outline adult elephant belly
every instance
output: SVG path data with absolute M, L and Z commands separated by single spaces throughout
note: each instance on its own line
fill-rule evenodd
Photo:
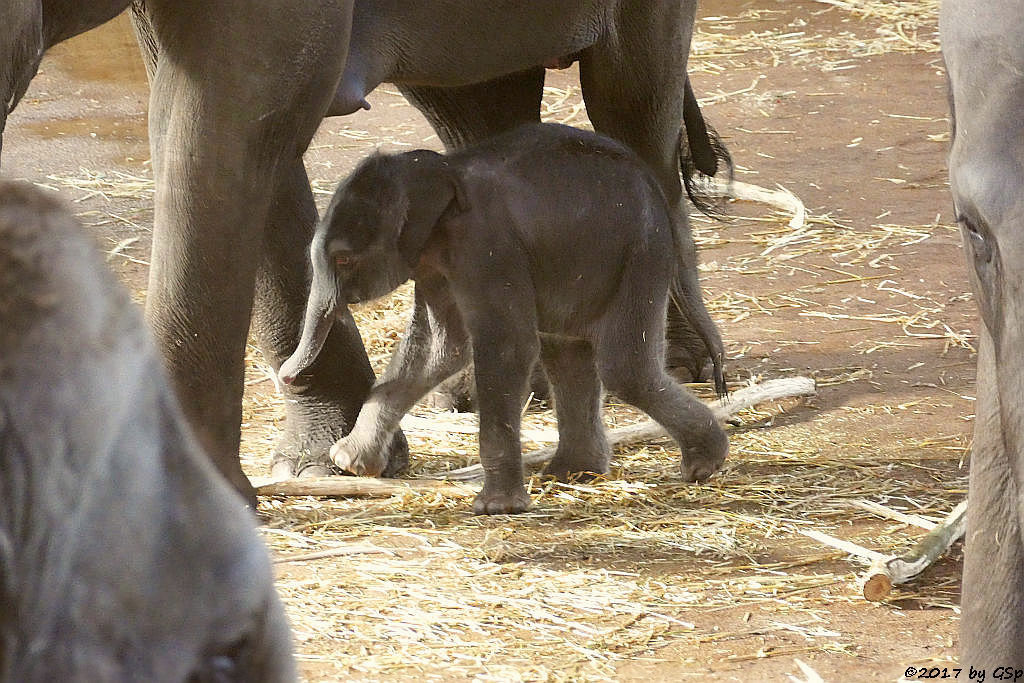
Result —
M 696 278 L 696 255 L 682 198 L 681 162 L 688 172 L 694 165 L 689 160 L 710 157 L 710 173 L 717 164 L 716 150 L 689 89 L 686 66 L 697 3 L 694 0 L 549 0 L 479 2 L 476 0 L 389 0 L 354 4 L 352 37 L 345 69 L 328 114 L 343 115 L 369 106 L 364 97 L 381 83 L 393 83 L 427 118 L 448 150 L 472 145 L 518 125 L 539 120 L 546 66 L 566 66 L 577 59 L 588 116 L 597 131 L 631 146 L 654 171 L 681 227 L 688 308 L 700 317 L 699 325 L 711 325 Z M 709 358 L 690 320 L 670 316 L 668 357 L 672 365 L 700 377 Z M 709 162 L 695 167 L 709 173 Z
M 523 2 L 474 2 L 470 0 L 444 0 L 428 3 L 411 0 L 390 0 L 376 3 L 356 3 L 349 57 L 332 114 L 348 114 L 364 105 L 363 97 L 382 82 L 451 87 L 470 85 L 545 64 L 555 64 L 595 43 L 608 24 L 609 1 L 603 0 L 549 2 L 545 0 L 527 0 Z
M 422 54 L 418 49 L 417 59 L 399 62 L 391 75 L 392 80 L 411 85 L 435 85 L 458 86 L 482 82 L 509 73 L 553 62 L 578 52 L 595 43 L 609 22 L 609 2 L 603 0 L 551 2 L 547 0 L 495 3 L 454 0 L 437 3 L 422 3 L 400 0 L 384 4 L 378 11 L 386 13 L 397 28 L 392 35 L 408 44 L 424 38 Z M 355 24 L 357 46 L 363 44 L 363 25 Z M 361 21 L 363 10 L 357 6 L 354 22 Z M 373 23 L 367 26 L 366 36 L 375 34 Z M 438 19 L 446 16 L 458 18 L 439 24 Z M 419 26 L 430 27 L 426 33 L 419 33 Z

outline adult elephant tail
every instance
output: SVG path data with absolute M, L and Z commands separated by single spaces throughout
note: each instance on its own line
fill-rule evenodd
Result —
M 711 183 L 711 179 L 724 169 L 726 183 L 732 183 L 734 168 L 730 154 L 716 131 L 706 123 L 691 85 L 690 78 L 685 81 L 683 109 L 683 129 L 679 144 L 679 157 L 685 190 L 689 198 L 697 209 L 709 216 L 720 218 L 725 215 L 723 193 Z
M 0 102 L 0 159 L 2 159 L 3 140 L 2 136 L 5 129 L 7 116 L 7 107 L 6 103 Z

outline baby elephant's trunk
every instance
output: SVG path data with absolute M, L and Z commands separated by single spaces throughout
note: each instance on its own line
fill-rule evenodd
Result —
M 282 365 L 279 371 L 279 378 L 286 384 L 291 384 L 299 374 L 313 364 L 320 352 L 329 334 L 336 316 L 337 300 L 337 286 L 334 275 L 326 256 L 320 249 L 313 253 L 313 280 L 305 314 L 303 329 L 298 347 L 291 356 Z

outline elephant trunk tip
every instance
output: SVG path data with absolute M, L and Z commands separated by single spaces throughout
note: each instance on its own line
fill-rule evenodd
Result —
M 300 366 L 300 361 L 293 356 L 283 363 L 278 373 L 278 376 L 281 382 L 286 385 L 291 385 L 304 368 Z
M 315 323 L 307 325 L 300 340 L 298 348 L 292 354 L 279 368 L 278 377 L 283 384 L 291 386 L 297 377 L 315 362 L 323 346 L 330 331 L 334 317 L 332 305 Z M 313 318 L 319 317 L 314 313 Z

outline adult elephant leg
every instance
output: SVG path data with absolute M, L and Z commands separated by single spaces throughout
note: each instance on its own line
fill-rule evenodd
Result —
M 707 315 L 697 276 L 697 259 L 680 180 L 679 150 L 686 83 L 686 62 L 695 11 L 695 3 L 634 2 L 620 11 L 630 13 L 628 21 L 621 21 L 615 42 L 602 42 L 583 52 L 580 61 L 581 83 L 588 114 L 597 131 L 617 139 L 634 149 L 654 170 L 675 213 L 683 243 L 682 287 L 691 298 L 688 308 L 697 315 Z M 673 307 L 669 307 L 667 337 L 669 343 L 666 355 L 668 366 L 689 372 L 693 380 L 703 376 L 708 366 L 709 355 L 702 339 L 692 324 Z
M 184 131 L 185 117 L 158 79 L 154 84 L 151 123 L 166 129 L 153 139 L 153 157 L 157 191 L 146 313 L 187 416 L 218 469 L 246 498 L 253 499 L 253 491 L 241 469 L 238 458 L 244 366 L 243 359 L 253 300 L 253 285 L 262 245 L 262 224 L 266 217 L 268 200 L 252 190 L 261 187 L 267 192 L 271 188 L 251 174 L 239 178 L 224 172 L 228 164 L 194 150 L 221 144 L 200 130 Z M 234 149 L 232 167 L 243 168 L 252 161 L 243 149 Z M 214 201 L 195 201 L 213 191 Z
M 326 474 L 331 471 L 329 452 L 331 445 L 350 430 L 375 379 L 354 321 L 349 317 L 347 324 L 335 324 L 314 364 L 291 384 L 282 386 L 286 399 L 285 433 L 277 447 L 272 467 L 274 476 L 302 475 L 309 476 Z M 300 159 L 280 171 L 275 195 L 270 207 L 262 259 L 257 275 L 253 330 L 264 356 L 276 371 L 295 349 L 299 338 L 309 286 L 308 246 L 317 220 L 317 212 L 304 166 Z M 395 473 L 407 465 L 408 451 L 402 432 L 398 431 L 383 454 L 387 461 L 384 477 Z
M 278 3 L 235 0 L 207 3 L 194 0 L 150 0 L 144 7 L 136 6 L 137 26 L 151 75 L 150 134 L 156 190 L 153 247 L 146 312 L 185 411 L 215 464 L 239 491 L 252 500 L 252 490 L 238 463 L 245 346 L 254 299 L 255 276 L 263 260 L 265 226 L 280 183 L 295 168 L 325 112 L 343 65 L 351 16 L 349 3 L 316 3 L 309 7 Z
M 427 86 L 399 86 L 400 91 L 428 120 L 447 149 L 456 149 L 470 145 L 522 124 L 539 121 L 545 71 L 542 67 L 504 76 L 482 83 L 450 88 Z M 473 370 L 471 366 L 442 383 L 429 399 L 433 407 L 443 410 L 472 411 L 475 407 Z M 531 379 L 531 390 L 536 398 L 545 398 L 548 394 L 547 380 L 539 363 L 534 369 Z

